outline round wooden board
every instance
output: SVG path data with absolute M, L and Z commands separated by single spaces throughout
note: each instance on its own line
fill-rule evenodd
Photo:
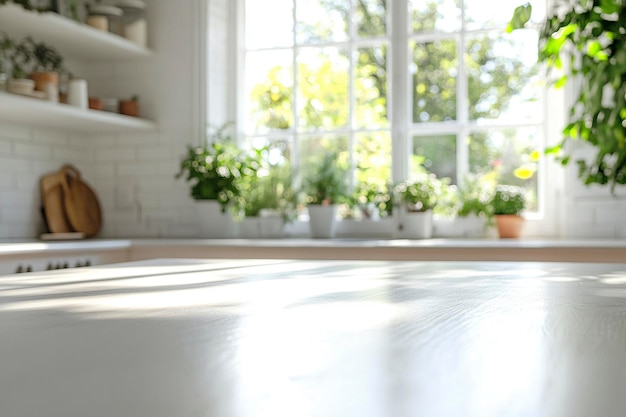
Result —
M 95 235 L 101 229 L 102 223 L 102 217 L 100 205 L 97 196 L 87 184 L 82 181 L 78 175 L 74 176 L 68 173 L 67 178 L 67 187 L 64 194 L 64 200 L 65 212 L 70 223 L 74 231 L 79 232 L 83 232 L 88 237 Z
M 67 233 L 73 231 L 65 213 L 63 191 L 62 185 L 64 180 L 64 173 L 60 171 L 42 177 L 40 181 L 43 208 L 48 230 L 52 233 Z

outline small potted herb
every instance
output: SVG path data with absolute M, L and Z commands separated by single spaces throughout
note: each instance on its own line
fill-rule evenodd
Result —
M 225 133 L 230 124 L 225 124 L 217 129 L 208 139 L 209 143 L 203 146 L 189 146 L 186 154 L 181 161 L 180 169 L 175 178 L 184 177 L 186 181 L 191 182 L 191 196 L 196 201 L 200 213 L 206 215 L 206 221 L 201 222 L 204 234 L 208 237 L 233 237 L 236 233 L 232 220 L 234 216 L 239 216 L 244 208 L 244 201 L 243 191 L 245 182 L 251 177 L 255 177 L 260 167 L 260 162 L 242 149 L 238 147 L 233 138 Z
M 433 221 L 432 223 L 433 209 L 436 207 L 441 190 L 441 181 L 437 179 L 434 174 L 424 173 L 420 173 L 415 179 L 398 184 L 395 188 L 395 193 L 400 204 L 398 216 L 398 236 L 417 239 L 432 237 Z
M 475 175 L 466 175 L 462 184 L 457 189 L 459 201 L 458 209 L 456 213 L 457 219 L 456 224 L 462 237 L 480 237 L 484 235 L 486 227 L 492 217 L 492 208 L 490 203 L 493 193 L 493 187 L 479 176 Z
M 316 174 L 304 179 L 303 184 L 303 190 L 306 198 L 310 219 L 310 226 L 311 236 L 315 238 L 331 238 L 335 235 L 337 224 L 338 205 L 348 200 L 347 175 L 347 170 L 337 164 L 339 158 L 339 154 L 335 152 L 324 154 L 320 163 L 315 169 Z
M 35 85 L 34 81 L 27 78 L 30 65 L 33 58 L 32 50 L 28 41 L 25 39 L 20 42 L 11 41 L 10 52 L 9 54 L 11 66 L 11 76 L 8 82 L 8 91 L 13 93 L 24 94 L 28 95 L 32 93 Z
M 269 238 L 282 237 L 285 223 L 295 220 L 296 209 L 296 194 L 293 187 L 291 167 L 288 163 L 278 164 L 270 164 L 267 159 L 265 150 L 261 150 L 262 166 L 257 172 L 257 177 L 249 177 L 244 190 L 244 207 L 246 220 L 252 224 L 253 231 L 251 235 L 255 237 Z
M 389 186 L 383 186 L 374 183 L 360 182 L 355 189 L 353 200 L 355 205 L 359 210 L 365 219 L 369 219 L 376 220 L 382 217 L 386 217 L 390 215 L 393 207 L 393 200 L 391 195 Z
M 499 238 L 518 238 L 524 223 L 524 219 L 521 215 L 526 206 L 525 190 L 521 187 L 509 185 L 498 185 L 490 203 L 492 208 L 498 230 Z
M 63 65 L 63 57 L 53 48 L 42 42 L 36 42 L 28 36 L 24 41 L 28 46 L 31 52 L 34 64 L 32 69 L 31 78 L 35 83 L 35 90 L 40 91 L 46 91 L 46 84 L 53 84 L 58 90 L 60 73 L 64 70 Z
M 138 117 L 139 113 L 139 98 L 136 94 L 129 99 L 123 99 L 119 101 L 119 113 L 122 114 L 134 117 Z

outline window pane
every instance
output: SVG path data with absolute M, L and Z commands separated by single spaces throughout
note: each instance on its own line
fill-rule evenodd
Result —
M 413 58 L 412 76 L 413 82 L 413 122 L 418 123 L 447 121 L 456 119 L 456 79 L 458 72 L 458 67 L 456 47 L 456 43 L 453 39 L 433 42 L 416 44 L 412 42 Z
M 455 135 L 434 135 L 430 136 L 414 136 L 412 147 L 411 174 L 417 173 L 420 165 L 436 175 L 439 178 L 450 178 L 452 183 L 456 183 L 457 173 L 457 161 L 456 157 L 457 151 Z
M 464 0 L 466 25 L 467 29 L 471 30 L 506 27 L 510 20 L 516 7 L 521 5 L 527 1 L 521 2 L 517 0 Z M 532 21 L 536 23 L 542 21 L 545 14 L 545 0 L 530 0 L 533 8 L 532 13 Z
M 247 49 L 253 49 L 270 47 L 289 46 L 293 44 L 293 5 L 292 0 L 247 0 L 245 4 L 245 23 L 246 45 Z
M 293 127 L 292 93 L 293 87 L 292 54 L 291 50 L 275 51 L 251 52 L 246 55 L 246 77 L 248 97 L 247 123 L 248 129 L 257 132 L 263 132 L 273 129 L 287 129 Z
M 355 23 L 358 35 L 361 37 L 378 37 L 386 35 L 386 10 L 387 0 L 361 0 L 356 2 L 356 8 Z
M 539 128 L 521 128 L 519 129 L 503 129 L 472 133 L 469 138 L 470 164 L 470 170 L 475 173 L 487 174 L 494 179 L 495 183 L 503 185 L 516 185 L 525 187 L 528 192 L 529 202 L 528 210 L 537 210 L 538 158 L 540 154 L 541 134 Z
M 528 30 L 522 30 L 508 35 L 494 33 L 470 37 L 467 42 L 466 62 L 468 75 L 469 113 L 470 120 L 494 119 L 498 118 L 502 121 L 515 122 L 536 120 L 541 116 L 537 109 L 541 94 L 541 87 L 538 76 L 537 55 L 537 32 Z
M 348 122 L 349 108 L 349 61 L 345 53 L 337 48 L 305 48 L 300 50 L 297 58 L 299 82 L 298 89 L 299 96 L 298 103 L 299 127 L 306 130 L 315 129 L 333 129 L 346 126 Z
M 446 32 L 456 31 L 460 29 L 461 15 L 461 11 L 458 0 L 409 0 L 412 19 L 412 29 L 414 33 L 425 32 L 431 32 L 435 31 Z
M 268 163 L 272 165 L 287 165 L 291 166 L 292 156 L 292 145 L 293 139 L 288 136 L 274 136 L 270 137 L 247 137 L 245 147 L 248 149 L 258 149 L 267 148 L 268 152 L 264 154 Z
M 296 5 L 297 21 L 296 30 L 297 42 L 300 44 L 305 43 L 337 41 L 345 41 L 348 37 L 348 29 L 347 18 L 350 8 L 350 0 L 298 0 Z
M 384 45 L 380 47 L 360 49 L 357 54 L 357 59 L 355 79 L 356 117 L 357 128 L 364 128 L 386 127 L 388 125 L 387 110 L 387 98 L 388 94 L 387 73 L 387 49 Z
M 369 132 L 356 134 L 355 149 L 356 179 L 357 183 L 364 183 L 378 186 L 382 188 L 388 185 L 391 181 L 391 136 L 389 132 Z
M 302 137 L 299 144 L 300 168 L 299 172 L 302 180 L 313 177 L 319 172 L 319 168 L 325 155 L 329 153 L 339 153 L 338 167 L 349 169 L 349 142 L 347 137 L 342 135 L 313 135 Z

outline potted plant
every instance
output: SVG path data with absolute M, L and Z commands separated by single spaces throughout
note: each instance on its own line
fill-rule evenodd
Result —
M 493 214 L 495 218 L 499 237 L 502 238 L 519 238 L 524 222 L 524 218 L 520 215 L 526 206 L 525 190 L 521 187 L 509 185 L 498 185 L 495 190 L 493 197 L 490 203 L 492 208 Z
M 490 203 L 493 193 L 493 187 L 488 184 L 482 177 L 475 175 L 466 175 L 460 187 L 457 188 L 459 203 L 456 215 L 457 220 L 456 224 L 462 237 L 481 237 L 484 235 L 486 226 L 492 217 L 492 208 Z
M 590 158 L 582 157 L 577 160 L 579 177 L 587 185 L 591 184 L 610 185 L 612 190 L 618 184 L 626 184 L 626 127 L 623 122 L 626 111 L 626 70 L 624 50 L 626 39 L 623 22 L 626 14 L 626 2 L 619 0 L 587 1 L 569 1 L 556 1 L 543 26 L 539 38 L 539 61 L 549 68 L 565 69 L 553 81 L 556 87 L 561 87 L 574 78 L 580 81 L 576 99 L 571 106 L 569 123 L 563 130 L 563 138 L 560 144 L 547 150 L 546 153 L 555 154 L 563 165 L 568 164 L 571 158 L 573 141 L 580 140 L 589 145 Z M 532 12 L 530 2 L 516 8 L 507 31 L 523 28 L 530 19 Z
M 4 32 L 0 31 L 0 91 L 6 91 L 6 84 L 9 78 L 10 73 L 10 69 L 11 57 L 13 51 L 14 45 L 13 40 Z
M 331 238 L 335 236 L 337 224 L 337 218 L 339 205 L 347 200 L 348 194 L 346 181 L 347 177 L 347 170 L 337 164 L 339 156 L 337 152 L 331 152 L 323 155 L 322 159 L 317 167 L 316 174 L 304 179 L 303 184 L 303 188 L 306 199 L 310 220 L 310 232 L 312 237 L 317 238 Z
M 42 42 L 35 42 L 32 38 L 28 37 L 24 40 L 31 52 L 34 63 L 30 77 L 35 81 L 35 90 L 40 91 L 46 91 L 47 84 L 53 84 L 58 92 L 60 71 L 63 71 L 63 57 L 53 48 Z
M 139 113 L 139 104 L 138 102 L 139 98 L 136 94 L 128 100 L 123 99 L 119 101 L 119 113 L 122 114 L 134 117 L 138 117 Z
M 10 77 L 7 84 L 7 89 L 9 92 L 28 95 L 32 93 L 34 88 L 34 81 L 27 78 L 28 69 L 32 59 L 33 59 L 32 52 L 30 45 L 25 39 L 18 43 L 5 35 L 3 41 L 5 53 L 10 63 L 11 68 L 10 73 Z
M 364 219 L 377 220 L 382 217 L 386 217 L 390 215 L 393 207 L 393 201 L 389 190 L 391 186 L 381 186 L 378 184 L 365 182 L 361 182 L 356 186 L 353 199 L 353 205 L 357 207 Z
M 191 196 L 196 202 L 201 220 L 201 229 L 205 237 L 223 238 L 228 237 L 235 237 L 236 233 L 233 216 L 240 216 L 244 206 L 243 190 L 245 181 L 250 177 L 255 177 L 260 166 L 259 161 L 237 146 L 231 136 L 224 132 L 231 124 L 227 123 L 220 127 L 206 140 L 211 142 L 203 146 L 189 146 L 186 154 L 182 160 L 176 178 L 184 177 L 186 181 L 191 182 Z
M 257 176 L 248 178 L 244 193 L 244 201 L 245 221 L 249 221 L 251 230 L 248 234 L 252 237 L 274 238 L 283 236 L 284 227 L 286 223 L 294 220 L 296 211 L 296 194 L 293 187 L 291 168 L 289 164 L 270 164 L 267 159 L 262 156 L 263 166 L 257 172 Z M 260 153 L 264 155 L 264 149 Z
M 424 172 L 419 174 L 415 179 L 398 184 L 395 188 L 395 192 L 399 202 L 397 234 L 400 237 L 416 239 L 429 238 L 432 236 L 433 224 L 433 209 L 436 207 L 441 188 L 441 183 L 434 174 Z

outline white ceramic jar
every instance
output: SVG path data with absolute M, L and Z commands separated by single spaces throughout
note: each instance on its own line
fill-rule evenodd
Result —
M 71 79 L 68 84 L 67 103 L 74 106 L 85 109 L 89 108 L 88 107 L 88 96 L 87 81 L 83 79 Z
M 123 11 L 122 23 L 123 29 L 123 36 L 132 42 L 140 46 L 145 47 L 147 46 L 147 24 L 145 11 L 146 5 L 144 1 L 140 0 L 120 0 L 115 5 Z

